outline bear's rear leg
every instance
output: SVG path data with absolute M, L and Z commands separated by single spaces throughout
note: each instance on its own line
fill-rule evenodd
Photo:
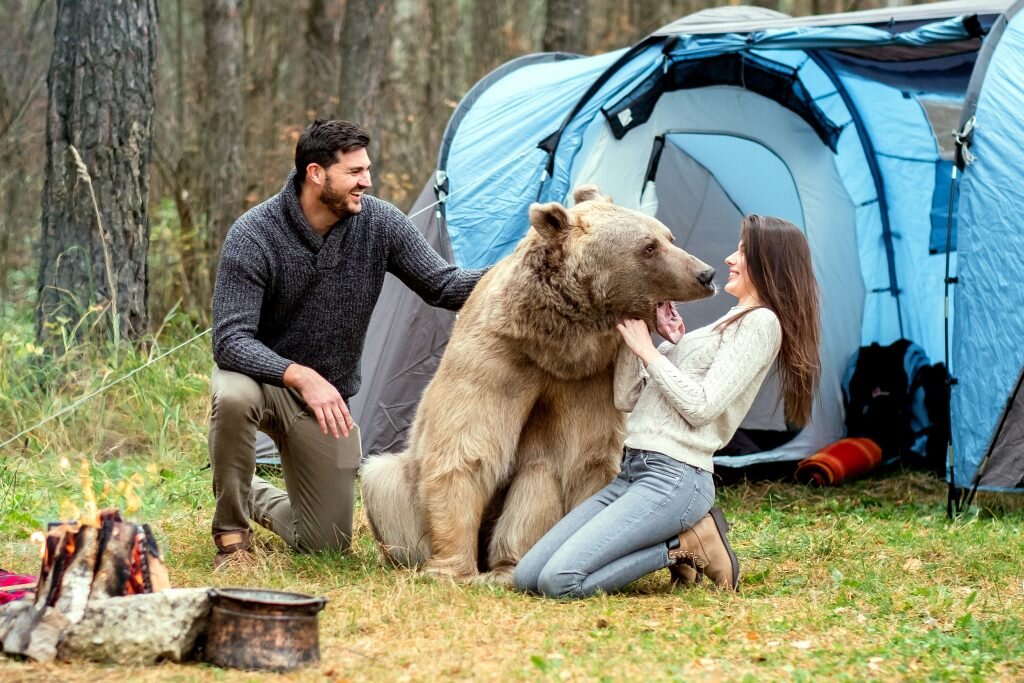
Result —
M 538 459 L 523 467 L 514 475 L 502 513 L 495 527 L 488 552 L 490 571 L 480 576 L 477 582 L 512 586 L 515 568 L 521 558 L 563 515 L 563 507 L 561 486 L 555 473 L 551 471 L 550 465 Z
M 430 501 L 430 506 L 424 504 L 424 510 L 430 532 L 431 558 L 424 567 L 424 572 L 432 576 L 462 582 L 468 581 L 477 575 L 477 541 L 484 508 L 493 492 L 494 486 L 483 486 L 478 472 L 458 472 L 449 470 L 444 476 L 427 477 L 422 484 L 422 502 Z

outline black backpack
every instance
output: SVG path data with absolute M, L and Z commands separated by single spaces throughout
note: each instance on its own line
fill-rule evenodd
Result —
M 860 348 L 853 358 L 843 383 L 847 436 L 872 438 L 882 449 L 883 462 L 890 465 L 898 463 L 909 468 L 928 470 L 936 474 L 944 474 L 949 427 L 949 414 L 945 366 L 940 363 L 932 365 L 921 347 L 905 338 L 886 346 L 876 343 Z

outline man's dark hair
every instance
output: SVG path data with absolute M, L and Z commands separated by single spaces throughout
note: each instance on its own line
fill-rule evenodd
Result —
M 306 176 L 306 169 L 309 164 L 316 163 L 326 168 L 336 162 L 338 154 L 366 148 L 370 143 L 370 136 L 356 124 L 342 120 L 327 120 L 317 119 L 306 128 L 299 138 L 295 152 L 296 182 L 300 187 Z

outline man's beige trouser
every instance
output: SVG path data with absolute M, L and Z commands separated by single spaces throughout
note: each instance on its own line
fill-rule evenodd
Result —
M 248 529 L 250 519 L 279 535 L 295 550 L 347 549 L 351 540 L 355 477 L 360 463 L 361 451 L 358 427 L 339 439 L 324 434 L 296 390 L 260 383 L 245 375 L 215 368 L 211 380 L 212 410 L 209 432 L 209 449 L 216 506 L 212 525 L 214 534 L 226 531 Z M 258 428 L 268 434 L 279 447 L 287 494 L 255 475 L 255 439 Z

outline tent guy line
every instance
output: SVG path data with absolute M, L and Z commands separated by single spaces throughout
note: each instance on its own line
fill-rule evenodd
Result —
M 74 410 L 85 402 L 127 379 L 142 370 L 212 332 L 212 326 L 198 333 L 191 338 L 179 344 L 119 378 L 81 397 L 70 405 L 47 417 L 5 441 L 0 444 L 0 450 L 38 428 L 59 417 Z M 453 196 L 474 187 L 490 177 L 505 166 L 509 165 L 538 147 L 534 145 L 520 153 L 509 157 L 502 163 L 495 167 L 488 173 L 484 174 L 474 182 L 466 185 L 410 215 L 408 218 L 412 219 L 440 204 L 444 203 Z
M 1 449 L 54 419 L 72 411 L 88 400 L 127 379 L 144 369 L 211 332 L 212 328 L 208 328 L 186 341 L 181 343 L 131 371 L 119 378 L 81 397 L 70 405 L 49 416 L 0 444 Z

